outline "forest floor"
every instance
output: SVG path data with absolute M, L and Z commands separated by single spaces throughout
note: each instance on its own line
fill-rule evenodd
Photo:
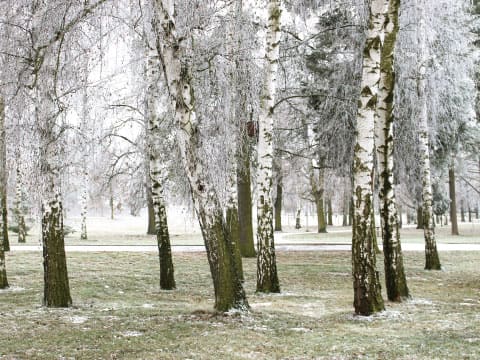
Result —
M 41 306 L 43 279 L 41 252 L 37 251 L 12 251 L 6 254 L 7 270 L 11 287 L 0 292 L 0 359 L 479 359 L 480 353 L 480 251 L 440 251 L 443 271 L 425 271 L 423 251 L 404 251 L 407 277 L 412 299 L 403 303 L 386 302 L 386 310 L 371 317 L 353 316 L 350 246 L 351 234 L 348 228 L 330 228 L 328 234 L 317 234 L 287 227 L 283 234 L 276 233 L 278 248 L 278 269 L 282 290 L 280 294 L 255 294 L 256 259 L 244 259 L 245 287 L 252 310 L 247 313 L 217 314 L 213 312 L 213 292 L 206 255 L 200 252 L 175 252 L 174 257 L 177 291 L 159 291 L 158 258 L 155 253 L 155 237 L 145 235 L 145 220 L 126 217 L 113 220 L 97 218 L 89 219 L 89 241 L 79 241 L 77 232 L 65 238 L 67 245 L 111 245 L 117 248 L 130 248 L 124 245 L 145 245 L 149 251 L 131 252 L 97 252 L 67 251 L 70 284 L 74 306 L 68 309 L 48 309 Z M 437 227 L 439 248 L 454 243 L 475 247 L 480 244 L 480 223 L 462 223 L 460 229 L 462 237 L 450 237 L 448 227 Z M 191 249 L 201 249 L 201 236 L 195 227 L 188 234 L 183 227 L 173 226 L 172 242 L 177 245 L 193 245 Z M 402 229 L 403 246 L 422 246 L 423 232 L 412 227 Z M 316 244 L 339 244 L 332 247 L 343 251 L 287 251 L 289 244 Z M 33 230 L 25 246 L 38 245 L 38 236 Z M 383 258 L 379 254 L 378 266 L 383 284 Z M 12 248 L 18 250 L 14 234 L 10 234 Z
M 213 293 L 206 256 L 201 253 L 176 253 L 174 257 L 177 291 L 159 291 L 158 258 L 152 253 L 103 252 L 99 253 L 73 252 L 67 254 L 71 289 L 74 306 L 68 309 L 48 309 L 41 306 L 42 288 L 42 261 L 39 252 L 7 252 L 7 267 L 11 288 L 0 292 L 0 359 L 479 359 L 480 350 L 480 252 L 441 252 L 443 271 L 424 271 L 423 254 L 419 252 L 405 252 L 405 263 L 412 299 L 403 303 L 386 302 L 386 311 L 370 317 L 354 316 L 352 304 L 351 262 L 349 252 L 288 252 L 278 251 L 278 268 L 282 289 L 280 294 L 255 294 L 255 259 L 244 259 L 245 287 L 251 308 L 249 313 L 217 314 L 213 312 Z M 381 273 L 383 258 L 379 256 L 378 261 Z

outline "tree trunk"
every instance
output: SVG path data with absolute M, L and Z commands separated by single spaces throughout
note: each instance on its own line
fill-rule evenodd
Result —
M 353 226 L 354 210 L 353 197 L 351 197 L 349 201 L 349 213 L 348 226 Z
M 409 297 L 409 293 L 404 270 L 399 228 L 400 228 L 395 195 L 394 166 L 394 143 L 393 128 L 394 118 L 393 114 L 394 106 L 394 91 L 395 83 L 394 60 L 395 43 L 398 31 L 398 13 L 400 4 L 400 0 L 389 0 L 388 11 L 384 25 L 384 42 L 381 53 L 379 89 L 377 103 L 377 115 L 375 119 L 375 137 L 377 153 L 377 162 L 380 187 L 379 191 L 381 231 L 383 245 L 385 276 L 387 295 L 389 300 L 399 302 Z
M 239 239 L 239 246 L 242 256 L 247 258 L 256 257 L 256 253 L 254 243 L 252 217 L 252 204 L 251 185 L 250 162 L 250 148 L 245 138 L 243 139 L 241 155 L 238 157 L 239 165 L 237 168 L 237 185 L 238 203 L 239 225 L 240 236 Z
M 3 237 L 3 251 L 10 251 L 10 247 L 8 235 L 7 193 L 7 166 L 6 155 L 5 122 L 5 105 L 4 100 L 2 95 L 0 95 L 0 192 L 1 214 L 2 219 L 0 232 L 1 230 Z
M 301 209 L 299 206 L 296 211 L 295 220 L 295 229 L 300 229 L 302 227 L 301 224 Z
M 461 199 L 461 222 L 465 222 L 466 221 L 465 218 L 465 206 L 464 201 L 465 200 Z
M 238 210 L 236 204 L 236 197 L 230 200 L 226 210 L 226 224 L 232 244 L 234 248 L 235 263 L 237 267 L 237 271 L 241 280 L 244 280 L 242 255 L 239 246 L 239 242 L 240 232 L 239 223 Z
M 354 218 L 352 232 L 352 265 L 354 296 L 354 305 L 355 313 L 362 315 L 367 315 L 384 310 L 384 306 L 378 272 L 376 268 L 376 254 L 374 246 L 375 229 L 374 218 L 373 193 L 374 121 L 380 72 L 381 31 L 384 23 L 386 9 L 384 5 L 384 0 L 372 0 L 370 8 L 370 19 L 364 51 L 360 100 L 359 98 L 356 127 L 356 142 L 354 147 L 353 184 Z
M 109 187 L 110 193 L 109 202 L 110 212 L 110 216 L 111 220 L 114 220 L 114 202 L 113 187 L 111 183 L 111 181 Z M 113 181 L 113 179 L 109 180 L 112 181 Z
M 282 211 L 282 205 L 283 189 L 282 180 L 283 179 L 279 178 L 276 188 L 276 197 L 274 206 L 275 210 L 275 231 L 282 231 L 282 221 L 281 217 Z
M 150 164 L 150 156 L 149 151 L 147 148 L 145 151 L 145 172 L 146 176 L 145 181 L 145 189 L 147 205 L 147 235 L 156 235 L 157 231 L 155 218 L 155 214 L 152 195 L 152 186 Z M 149 129 L 147 127 L 146 132 L 148 133 Z M 148 126 L 148 121 L 146 121 L 146 126 Z
M 329 226 L 333 226 L 333 210 L 331 198 L 329 198 L 327 199 L 328 215 L 328 224 Z
M 316 167 L 313 160 L 310 169 L 310 182 L 313 196 L 314 196 L 317 214 L 317 219 L 318 233 L 326 233 L 327 231 L 326 218 L 324 208 L 324 175 L 325 171 L 324 166 L 324 158 L 320 157 L 318 164 Z
M 145 150 L 149 162 L 144 165 L 149 172 L 146 187 L 151 194 L 151 206 L 154 212 L 155 226 L 155 230 L 157 241 L 160 271 L 160 288 L 164 290 L 170 290 L 175 289 L 174 269 L 171 248 L 164 197 L 163 198 L 164 185 L 168 175 L 168 170 L 164 159 L 161 158 L 168 148 L 165 144 L 168 143 L 168 136 L 162 135 L 161 122 L 157 108 L 158 97 L 160 92 L 158 84 L 160 63 L 156 52 L 152 51 L 148 56 L 146 71 L 146 79 L 148 83 L 146 94 L 146 107 L 145 112 L 147 119 L 145 119 L 146 127 L 147 146 Z
M 170 0 L 154 0 L 154 19 L 153 24 L 157 37 L 157 50 L 160 56 L 170 98 L 172 109 L 175 109 L 176 138 L 182 157 L 184 167 L 191 190 L 196 213 L 198 217 L 204 240 L 214 286 L 215 298 L 215 309 L 219 311 L 227 311 L 231 309 L 245 310 L 249 307 L 239 274 L 234 253 L 234 247 L 229 237 L 218 196 L 212 182 L 208 177 L 207 167 L 200 155 L 201 143 L 202 139 L 198 130 L 198 123 L 195 112 L 194 92 L 191 84 L 192 79 L 185 55 L 184 40 L 177 38 L 174 14 L 174 2 Z
M 417 80 L 417 86 L 418 98 L 420 102 L 420 109 L 418 125 L 419 142 L 420 144 L 419 149 L 421 157 L 422 176 L 423 218 L 425 245 L 425 252 L 426 260 L 425 269 L 430 270 L 439 270 L 441 267 L 436 245 L 435 234 L 433 223 L 433 201 L 431 179 L 429 144 L 428 116 L 427 101 L 425 90 L 426 86 L 425 80 L 426 76 L 426 66 L 428 58 L 426 43 L 426 34 L 425 15 L 424 11 L 425 5 L 425 0 L 417 0 L 419 20 L 418 36 L 419 62 L 420 66 L 419 73 Z
M 449 174 L 449 185 L 450 207 L 451 229 L 451 235 L 459 235 L 458 224 L 457 213 L 456 200 L 455 177 L 454 159 L 452 158 L 448 172 Z M 462 218 L 464 216 L 462 210 Z
M 0 177 L 1 175 L 0 184 L 0 194 L 2 197 L 2 205 L 3 203 L 3 199 L 7 193 L 4 188 L 6 184 L 5 182 L 6 172 L 6 159 L 5 128 L 5 105 L 4 100 L 2 95 L 0 95 L 0 161 L 2 162 L 2 166 L 0 170 Z M 5 257 L 6 244 L 5 231 L 2 230 L 8 226 L 4 221 L 3 215 L 0 219 L 1 224 L 0 225 L 0 289 L 4 289 L 8 287 L 8 283 L 6 270 Z
M 422 206 L 418 206 L 417 209 L 417 214 L 416 219 L 417 224 L 416 228 L 419 229 L 424 229 L 423 211 L 423 210 Z
M 155 215 L 152 196 L 151 193 L 151 183 L 147 188 L 147 218 L 148 216 L 147 225 L 147 234 L 150 235 L 154 235 L 156 234 Z
M 468 209 L 468 222 L 471 223 L 472 221 L 472 210 L 469 204 Z
M 257 292 L 280 292 L 280 287 L 277 272 L 273 226 L 272 182 L 273 178 L 273 158 L 274 154 L 273 147 L 274 129 L 273 112 L 275 100 L 279 54 L 279 46 L 281 33 L 280 29 L 281 23 L 280 19 L 281 15 L 281 0 L 269 0 L 267 5 L 268 17 L 268 22 L 266 38 L 266 68 L 262 94 L 260 101 L 258 153 L 257 187 L 258 191 L 257 210 Z
M 14 206 L 14 214 L 18 229 L 18 243 L 26 243 L 26 227 L 24 213 L 23 205 L 22 176 L 19 163 L 20 163 L 20 158 L 18 155 L 16 158 L 17 162 L 16 175 L 16 190 Z

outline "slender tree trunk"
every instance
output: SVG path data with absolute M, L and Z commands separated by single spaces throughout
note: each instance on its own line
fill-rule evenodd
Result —
M 174 276 L 174 272 L 166 209 L 163 193 L 164 189 L 164 185 L 168 175 L 168 170 L 164 160 L 161 154 L 165 153 L 168 146 L 165 145 L 168 141 L 161 130 L 161 121 L 157 107 L 160 90 L 158 85 L 160 64 L 156 51 L 152 51 L 148 56 L 148 60 L 146 70 L 146 79 L 148 83 L 146 94 L 146 107 L 145 111 L 146 117 L 146 132 L 147 142 L 146 154 L 149 160 L 146 166 L 149 171 L 149 179 L 147 179 L 147 187 L 151 192 L 152 207 L 154 212 L 155 226 L 159 258 L 160 272 L 160 288 L 164 290 L 173 290 L 176 286 Z
M 23 203 L 23 189 L 22 176 L 20 166 L 20 157 L 17 153 L 16 159 L 17 163 L 16 172 L 16 189 L 14 207 L 14 212 L 15 218 L 18 228 L 18 243 L 26 243 L 26 227 L 24 214 Z
M 453 156 L 449 168 L 449 185 L 450 207 L 451 229 L 451 235 L 459 235 L 458 224 L 457 213 L 456 200 L 455 177 L 455 172 L 454 161 Z M 462 210 L 462 218 L 464 218 L 463 209 Z
M 472 210 L 469 204 L 468 207 L 468 222 L 471 223 L 472 221 Z
M 422 209 L 425 244 L 425 252 L 426 260 L 425 269 L 430 270 L 439 270 L 441 267 L 436 245 L 435 234 L 433 223 L 433 201 L 431 179 L 429 144 L 428 118 L 427 101 L 425 91 L 426 65 L 428 58 L 426 44 L 426 36 L 425 15 L 424 11 L 425 5 L 425 0 L 415 0 L 418 7 L 419 20 L 418 37 L 418 42 L 420 69 L 417 84 L 418 97 L 420 102 L 420 111 L 418 125 L 422 173 L 422 187 L 423 205 Z
M 0 230 L 3 234 L 3 251 L 10 251 L 10 247 L 8 235 L 7 193 L 7 171 L 6 150 L 5 127 L 5 104 L 2 96 L 0 94 L 0 163 L 0 192 L 1 214 L 2 220 L 1 225 L 2 225 Z
M 417 227 L 415 228 L 420 229 L 424 229 L 423 211 L 423 207 L 422 206 L 418 206 L 420 207 L 417 207 L 417 215 L 416 217 Z
M 2 166 L 0 170 L 0 177 L 1 175 L 0 183 L 0 194 L 2 197 L 2 205 L 3 203 L 3 199 L 5 196 L 6 192 L 4 188 L 6 184 L 4 180 L 6 176 L 6 157 L 5 150 L 6 152 L 5 135 L 5 105 L 4 100 L 2 95 L 0 93 L 0 159 Z M 5 255 L 6 244 L 5 231 L 3 231 L 7 225 L 4 221 L 3 215 L 0 219 L 0 227 L 0 289 L 4 289 L 8 287 L 8 283 L 6 270 Z
M 390 301 L 400 301 L 410 296 L 404 271 L 403 258 L 400 239 L 399 220 L 395 195 L 394 169 L 394 160 L 393 153 L 394 149 L 393 132 L 394 91 L 395 83 L 394 60 L 395 43 L 398 31 L 398 13 L 400 4 L 400 0 L 386 0 L 388 11 L 384 25 L 384 42 L 381 53 L 380 72 L 380 81 L 377 104 L 377 113 L 375 125 L 375 136 L 377 155 L 378 172 L 380 180 L 380 190 L 379 188 L 381 229 L 384 257 L 385 276 L 387 296 Z
M 147 200 L 147 234 L 150 235 L 156 235 L 155 215 L 152 196 L 151 184 L 147 186 L 146 194 Z M 150 169 L 147 170 L 150 172 Z
M 237 185 L 238 203 L 239 225 L 240 236 L 239 239 L 239 246 L 242 256 L 247 258 L 256 257 L 256 253 L 254 243 L 252 217 L 252 205 L 251 184 L 250 161 L 250 148 L 245 137 L 242 143 L 242 150 L 238 156 L 239 166 L 237 166 Z
M 281 0 L 269 0 L 267 4 L 268 20 L 266 39 L 266 68 L 260 105 L 259 125 L 258 156 L 257 185 L 258 192 L 257 209 L 257 292 L 280 292 L 280 288 L 277 271 L 274 241 L 273 222 L 272 187 L 273 171 L 273 143 L 274 133 L 273 108 L 275 100 L 279 54 L 281 15 Z
M 300 229 L 302 227 L 301 222 L 301 208 L 299 207 L 298 206 L 295 215 L 295 229 Z
M 356 128 L 357 137 L 354 148 L 353 179 L 353 189 L 354 217 L 352 233 L 352 253 L 354 300 L 354 309 L 357 314 L 368 315 L 383 310 L 384 306 L 378 272 L 376 268 L 376 254 L 374 246 L 375 232 L 373 194 L 374 122 L 380 74 L 381 33 L 385 18 L 386 9 L 384 0 L 372 0 L 370 7 L 370 18 L 364 52 L 360 99 L 359 98 Z
M 182 157 L 184 168 L 191 188 L 194 205 L 200 224 L 204 240 L 213 281 L 215 294 L 215 309 L 219 311 L 227 311 L 231 309 L 245 310 L 249 307 L 237 268 L 234 250 L 223 216 L 222 209 L 216 191 L 207 175 L 206 165 L 199 155 L 202 139 L 198 130 L 198 123 L 195 114 L 194 92 L 191 84 L 192 80 L 187 60 L 185 56 L 185 42 L 177 37 L 175 25 L 174 10 L 174 2 L 170 0 L 154 0 L 154 18 L 153 25 L 157 35 L 157 49 L 160 56 L 170 98 L 172 109 L 175 109 L 176 138 Z
M 111 182 L 114 180 L 112 178 L 109 185 L 109 191 L 110 195 L 109 198 L 110 216 L 111 220 L 114 220 L 114 201 L 113 186 Z
M 400 230 L 403 226 L 402 211 L 404 209 L 399 205 L 397 203 L 398 217 L 398 223 Z
M 464 201 L 462 198 L 460 202 L 461 204 L 461 222 L 465 222 L 465 206 Z
M 332 202 L 331 198 L 328 198 L 327 200 L 328 214 L 328 218 L 327 216 L 328 221 L 327 222 L 329 226 L 333 226 L 333 211 Z
M 229 198 L 227 205 L 226 214 L 226 224 L 232 244 L 234 252 L 236 267 L 237 265 L 237 271 L 242 282 L 244 278 L 242 260 L 242 256 L 239 245 L 240 234 L 239 219 L 237 205 L 237 193 L 235 183 L 234 174 L 232 174 L 230 191 Z
M 283 186 L 281 177 L 280 177 L 277 183 L 276 190 L 276 197 L 274 206 L 275 210 L 275 231 L 282 231 L 282 221 L 281 217 L 282 211 L 282 204 L 283 190 Z
M 326 219 L 324 207 L 324 178 L 325 174 L 323 157 L 321 157 L 318 164 L 318 169 L 315 169 L 314 163 L 312 162 L 310 170 L 310 182 L 313 196 L 314 196 L 317 214 L 317 219 L 318 233 L 326 233 L 327 231 Z
M 348 226 L 353 226 L 354 210 L 353 197 L 351 197 L 349 201 L 349 213 Z

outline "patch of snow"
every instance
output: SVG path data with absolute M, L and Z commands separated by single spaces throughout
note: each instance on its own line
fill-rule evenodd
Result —
M 307 328 L 299 327 L 295 327 L 297 328 L 290 328 L 291 331 L 300 332 L 312 332 L 312 330 Z
M 253 303 L 249 305 L 253 308 L 262 307 L 272 306 L 272 302 L 265 302 L 263 303 Z
M 72 316 L 71 318 L 70 316 L 70 321 L 74 324 L 81 324 L 87 321 L 88 319 L 88 317 L 78 316 Z
M 9 287 L 4 289 L 0 289 L 0 292 L 18 292 L 25 291 L 25 288 L 14 286 Z
M 125 337 L 136 337 L 141 336 L 144 334 L 138 331 L 126 331 L 121 334 L 121 335 Z
M 142 307 L 145 308 L 153 308 L 154 306 L 155 305 L 151 304 L 145 303 L 147 304 L 143 304 Z
M 433 305 L 433 302 L 431 300 L 423 299 L 412 299 L 408 300 L 408 303 L 414 305 Z

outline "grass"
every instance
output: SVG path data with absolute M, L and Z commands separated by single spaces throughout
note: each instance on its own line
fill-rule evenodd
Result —
M 441 252 L 443 271 L 429 272 L 423 270 L 423 253 L 405 252 L 405 263 L 412 300 L 401 304 L 387 303 L 387 311 L 369 318 L 353 316 L 350 254 L 346 252 L 278 253 L 278 266 L 283 293 L 274 295 L 255 294 L 255 259 L 244 259 L 246 289 L 252 309 L 248 314 L 217 314 L 211 311 L 213 304 L 212 287 L 205 253 L 174 254 L 178 290 L 160 292 L 158 284 L 158 259 L 153 253 L 68 253 L 68 265 L 74 306 L 69 309 L 47 309 L 41 306 L 42 284 L 41 254 L 37 252 L 14 252 L 7 254 L 7 267 L 11 289 L 0 292 L 0 359 L 323 359 L 476 359 L 480 357 L 480 252 Z

